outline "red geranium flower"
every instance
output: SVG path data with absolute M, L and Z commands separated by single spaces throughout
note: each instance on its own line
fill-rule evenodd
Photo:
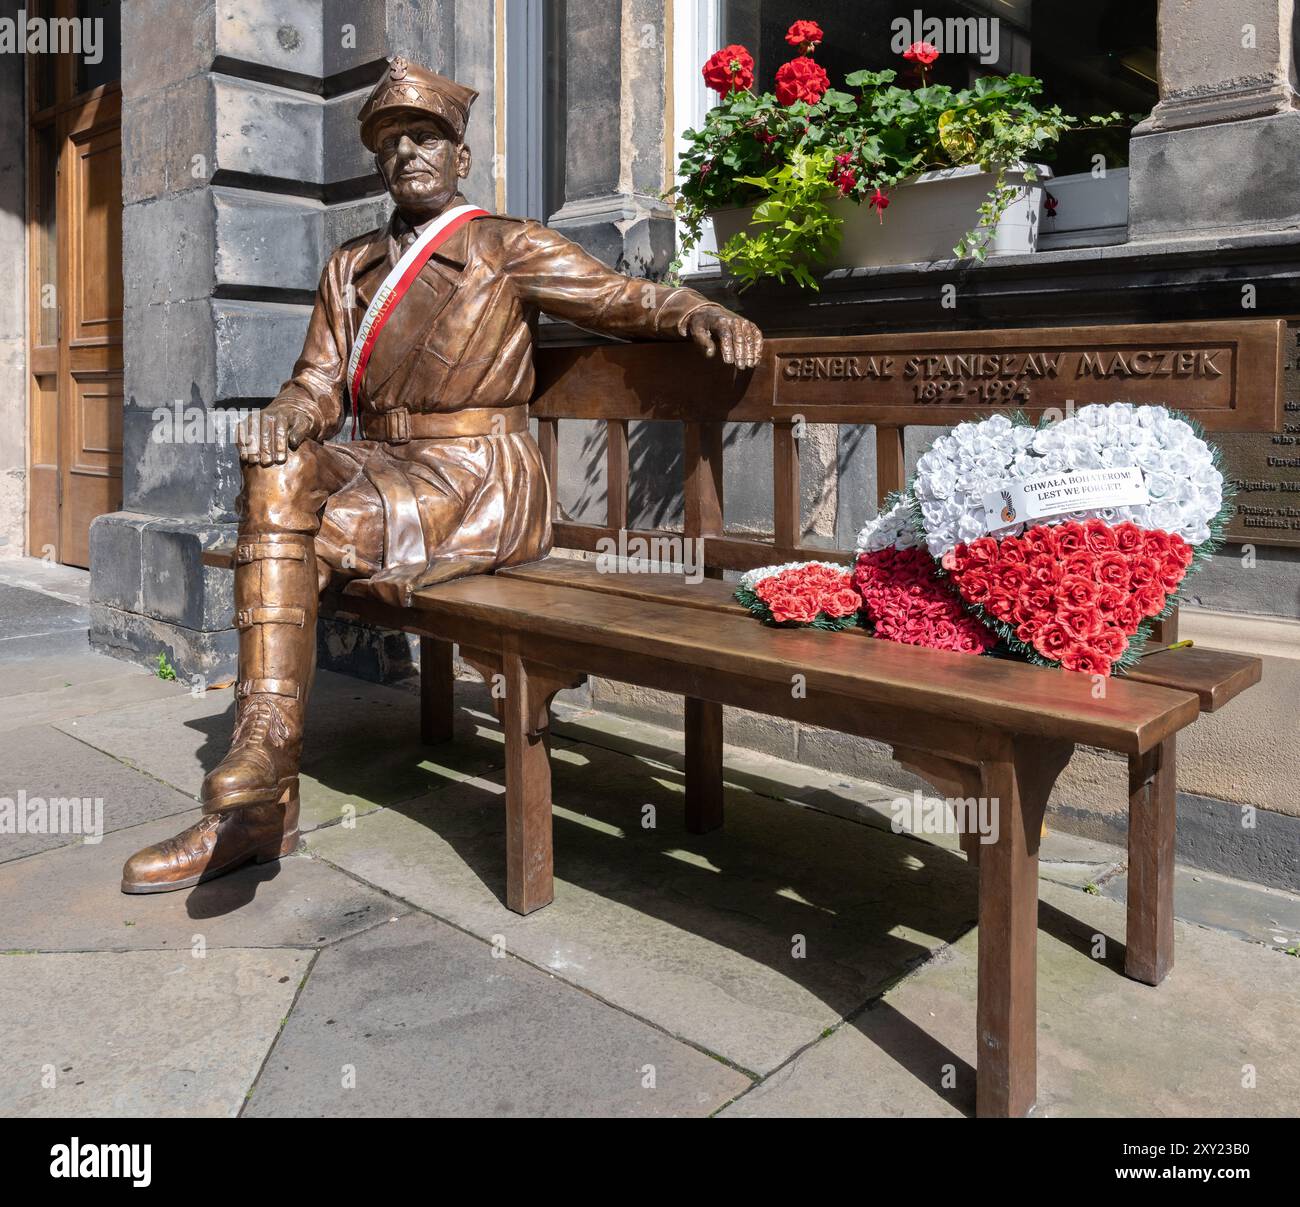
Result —
M 903 53 L 903 58 L 908 61 L 920 63 L 924 68 L 929 66 L 936 61 L 939 56 L 939 51 L 934 45 L 923 41 L 918 41 L 910 45 Z
M 783 64 L 776 73 L 776 96 L 781 105 L 790 106 L 799 101 L 805 101 L 811 104 L 817 103 L 828 89 L 830 85 L 829 77 L 824 69 L 814 61 L 806 57 L 796 59 Z
M 724 97 L 735 91 L 745 91 L 753 85 L 754 58 L 743 45 L 734 44 L 723 48 L 710 57 L 704 66 L 702 73 L 707 86 Z
M 816 22 L 807 20 L 798 20 L 791 25 L 785 36 L 785 40 L 792 46 L 802 48 L 804 55 L 810 55 L 816 46 L 823 40 L 824 34 L 822 29 Z

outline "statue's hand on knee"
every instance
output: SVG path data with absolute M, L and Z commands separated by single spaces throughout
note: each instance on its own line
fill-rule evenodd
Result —
M 268 466 L 286 463 L 289 452 L 296 449 L 313 434 L 313 422 L 309 416 L 295 407 L 283 406 L 273 403 L 257 414 L 240 423 L 236 436 L 241 463 Z

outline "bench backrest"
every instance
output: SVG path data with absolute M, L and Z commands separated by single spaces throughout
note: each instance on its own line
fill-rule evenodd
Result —
M 539 423 L 539 440 L 552 482 L 556 479 L 560 419 L 603 421 L 606 432 L 607 513 L 604 525 L 575 523 L 554 515 L 557 547 L 595 552 L 605 540 L 683 536 L 701 540 L 703 562 L 709 574 L 807 558 L 851 562 L 852 552 L 801 543 L 799 435 L 805 423 L 873 424 L 878 502 L 905 485 L 904 432 L 911 425 L 942 425 L 1019 411 L 1032 420 L 1091 402 L 1131 401 L 1169 404 L 1193 415 L 1209 433 L 1280 430 L 1286 325 L 1282 319 L 767 340 L 760 366 L 742 375 L 682 342 L 544 348 L 537 357 L 538 387 L 532 410 Z M 680 534 L 629 528 L 629 424 L 632 420 L 678 422 L 684 426 L 683 528 Z M 727 535 L 723 488 L 724 426 L 726 422 L 772 424 L 772 539 Z

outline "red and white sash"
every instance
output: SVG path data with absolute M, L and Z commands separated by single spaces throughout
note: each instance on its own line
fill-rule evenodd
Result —
M 359 398 L 366 368 L 379 333 L 428 259 L 447 239 L 468 222 L 480 217 L 489 216 L 488 211 L 466 204 L 450 208 L 428 225 L 385 278 L 369 304 L 356 335 L 347 368 L 346 378 L 354 419 L 353 436 L 357 435 Z

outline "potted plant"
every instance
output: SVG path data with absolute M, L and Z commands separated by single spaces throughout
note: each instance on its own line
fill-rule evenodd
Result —
M 704 79 L 722 98 L 700 130 L 686 131 L 687 149 L 681 156 L 683 183 L 673 192 L 684 229 L 684 251 L 699 244 L 706 222 L 713 221 L 720 260 L 748 285 L 765 276 L 816 288 L 815 268 L 985 256 L 1034 250 L 1045 170 L 1037 159 L 1068 130 L 1120 122 L 1118 112 L 1081 123 L 1055 106 L 1036 105 L 1042 82 L 1020 74 L 979 78 L 966 90 L 928 81 L 928 72 L 940 54 L 930 43 L 916 42 L 904 52 L 915 86 L 902 87 L 894 70 L 853 72 L 844 81 L 851 93 L 834 88 L 813 55 L 824 34 L 814 21 L 797 21 L 785 38 L 799 53 L 776 72 L 774 93 L 754 93 L 753 56 L 741 45 L 728 46 L 711 57 L 703 69 Z

